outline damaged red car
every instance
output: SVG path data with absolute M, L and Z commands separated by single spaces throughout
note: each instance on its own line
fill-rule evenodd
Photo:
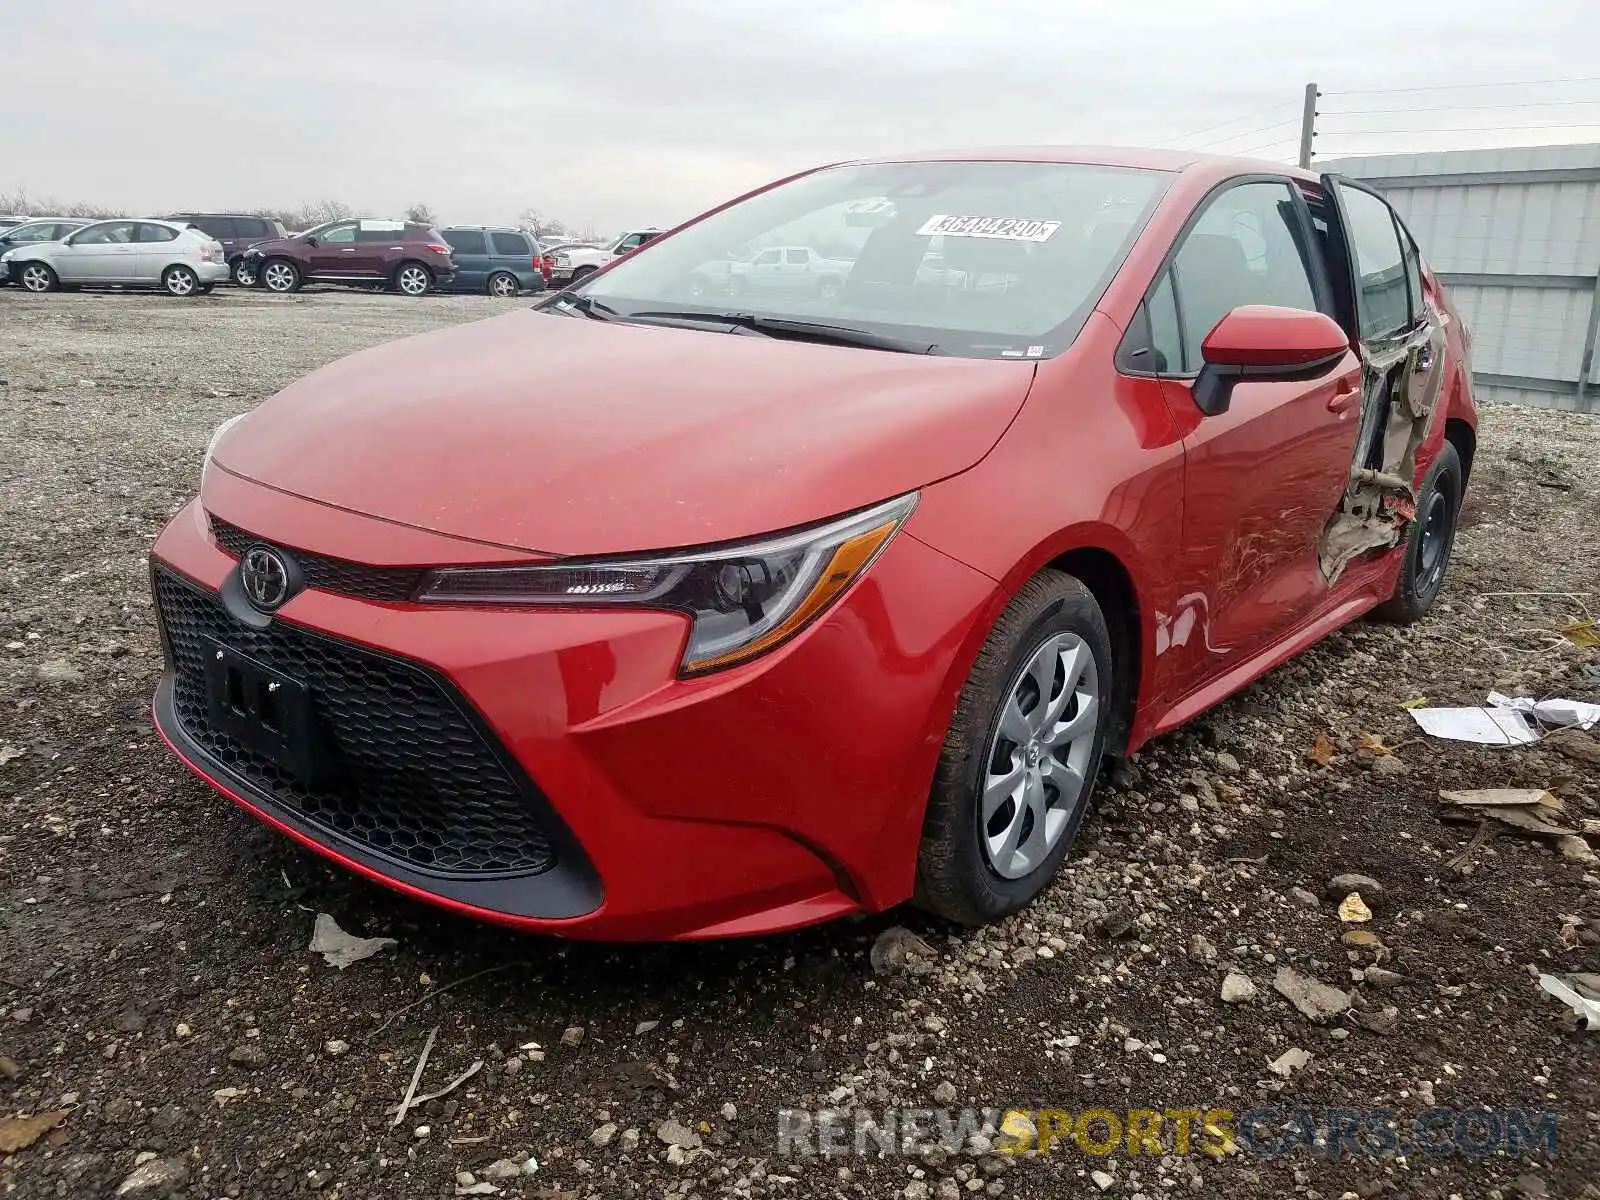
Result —
M 308 847 L 397 890 L 480 918 L 558 935 L 622 939 L 704 938 L 775 931 L 914 901 L 958 923 L 994 921 L 1048 887 L 1084 819 L 1101 765 L 1193 717 L 1331 631 L 1365 614 L 1415 622 L 1439 596 L 1473 459 L 1476 426 L 1465 328 L 1404 224 L 1381 196 L 1351 181 L 1262 163 L 1173 152 L 1027 149 L 845 163 L 787 179 L 699 217 L 533 308 L 396 342 L 327 365 L 216 432 L 198 493 L 154 544 L 151 575 L 169 663 L 154 702 L 160 732 L 214 789 Z

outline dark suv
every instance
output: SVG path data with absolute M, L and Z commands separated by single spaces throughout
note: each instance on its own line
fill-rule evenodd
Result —
M 178 213 L 168 216 L 167 220 L 192 224 L 221 244 L 234 281 L 238 282 L 238 268 L 245 252 L 250 246 L 268 240 L 287 237 L 286 228 L 275 219 L 242 214 Z
M 308 282 L 387 288 L 415 297 L 452 283 L 456 270 L 450 246 L 433 225 L 395 220 L 362 218 L 331 221 L 297 234 L 255 245 L 246 250 L 236 277 L 244 286 L 260 286 L 277 293 L 292 293 Z
M 449 226 L 440 231 L 452 249 L 457 268 L 453 289 L 459 292 L 486 292 L 497 297 L 514 297 L 523 291 L 539 291 L 545 288 L 545 278 L 541 268 L 542 252 L 537 241 L 518 229 L 475 226 Z

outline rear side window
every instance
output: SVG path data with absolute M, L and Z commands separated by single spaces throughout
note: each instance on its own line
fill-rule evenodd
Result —
M 137 230 L 136 240 L 141 243 L 160 243 L 174 241 L 178 235 L 177 231 L 169 227 L 146 222 L 142 222 L 136 226 Z
M 202 217 L 193 218 L 192 223 L 209 236 L 218 240 L 234 239 L 237 235 L 234 220 L 223 217 Z
M 1396 335 L 1410 324 L 1411 316 L 1407 270 L 1394 217 L 1388 205 L 1375 195 L 1360 189 L 1340 185 L 1338 189 L 1355 258 L 1358 320 L 1363 339 L 1380 339 Z
M 269 236 L 271 232 L 267 224 L 264 220 L 256 218 L 235 218 L 233 222 L 236 232 L 235 236 L 243 238 L 259 238 Z
M 807 250 L 802 248 L 792 248 L 785 251 L 785 256 L 786 262 L 790 264 L 805 265 L 809 262 L 809 255 Z
M 483 255 L 488 252 L 484 233 L 477 230 L 449 230 L 444 233 L 444 238 L 454 251 L 463 254 Z
M 533 251 L 523 235 L 509 232 L 495 232 L 491 234 L 494 251 L 497 255 L 508 256 L 531 257 Z

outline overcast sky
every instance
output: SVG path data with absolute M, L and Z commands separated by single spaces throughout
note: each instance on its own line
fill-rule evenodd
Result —
M 1330 153 L 1600 140 L 1600 4 L 1593 0 L 1102 0 L 489 0 L 423 3 L 418 0 L 166 0 L 136 7 L 127 0 L 15 3 L 0 29 L 0 190 L 149 211 L 250 209 L 331 197 L 378 216 L 424 201 L 447 222 L 508 222 L 528 206 L 603 231 L 638 224 L 668 225 L 736 192 L 817 162 L 910 149 L 986 144 L 1109 142 L 1293 155 L 1303 84 L 1318 80 L 1327 112 L 1383 111 L 1324 119 L 1318 147 Z M 1335 92 L 1578 77 L 1579 83 L 1339 96 Z M 1379 136 L 1365 130 L 1452 130 Z

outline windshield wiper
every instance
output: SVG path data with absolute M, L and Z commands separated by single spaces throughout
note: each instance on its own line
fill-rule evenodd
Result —
M 738 312 L 662 311 L 629 312 L 623 319 L 646 321 L 680 321 L 693 324 L 721 324 L 774 337 L 921 355 L 937 353 L 937 344 L 876 333 L 855 327 Z
M 606 321 L 614 321 L 621 318 L 621 314 L 611 307 L 582 294 L 558 294 L 555 298 L 539 307 L 540 311 L 555 312 L 565 315 L 579 314 L 590 319 Z

